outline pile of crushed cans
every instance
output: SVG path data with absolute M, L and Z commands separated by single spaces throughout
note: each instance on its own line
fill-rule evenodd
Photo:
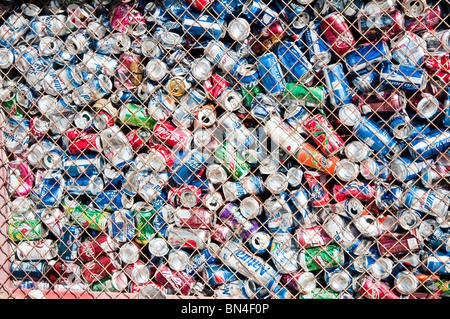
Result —
M 450 124 L 450 28 L 446 22 L 449 7 L 434 0 L 294 0 L 290 1 L 246 0 L 75 1 L 53 0 L 46 3 L 3 3 L 0 30 L 0 90 L 3 157 L 7 173 L 7 228 L 10 251 L 9 277 L 15 290 L 40 291 L 43 298 L 51 291 L 94 292 L 145 293 L 161 297 L 308 299 L 312 298 L 435 299 L 450 296 L 450 232 L 449 228 Z

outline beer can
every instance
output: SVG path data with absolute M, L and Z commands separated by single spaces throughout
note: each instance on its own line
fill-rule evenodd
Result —
M 63 230 L 61 239 L 59 243 L 58 250 L 58 254 L 61 259 L 65 261 L 75 261 L 78 257 L 79 248 L 81 244 L 81 235 L 82 231 L 81 227 L 74 225 L 63 225 Z

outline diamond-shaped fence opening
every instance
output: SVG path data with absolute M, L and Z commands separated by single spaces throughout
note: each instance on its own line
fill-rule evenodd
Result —
M 447 2 L 436 0 L 246 0 L 92 1 L 2 1 L 0 15 L 1 188 L 0 285 L 6 298 L 115 298 L 364 299 L 437 299 L 447 296 L 450 270 L 449 217 L 449 80 L 450 37 Z

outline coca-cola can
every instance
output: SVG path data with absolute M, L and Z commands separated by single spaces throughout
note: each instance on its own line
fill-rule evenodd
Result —
M 89 240 L 82 242 L 79 248 L 79 258 L 84 261 L 91 261 L 97 257 L 105 253 L 109 253 L 118 250 L 118 244 L 114 241 L 112 239 L 109 235 L 105 234 L 100 234 L 100 235 L 91 240 Z
M 128 141 L 131 145 L 133 150 L 136 151 L 140 150 L 140 149 L 148 144 L 151 139 L 151 132 L 145 128 L 137 128 L 130 131 L 130 132 L 126 134 L 126 137 Z
M 158 140 L 162 142 L 168 146 L 174 148 L 189 149 L 191 145 L 192 137 L 193 139 L 192 133 L 188 130 L 182 127 L 176 127 L 168 121 L 160 121 L 156 123 L 153 132 L 153 136 Z
M 149 281 L 151 276 L 150 268 L 141 260 L 138 260 L 134 263 L 128 264 L 124 269 L 124 271 L 132 281 L 137 283 L 139 284 L 143 284 Z
M 211 237 L 212 239 L 221 243 L 225 243 L 226 242 L 233 236 L 233 232 L 229 227 L 224 224 L 220 223 L 216 223 L 212 229 L 211 230 Z
M 99 280 L 111 274 L 115 271 L 119 270 L 121 265 L 120 260 L 116 254 L 107 254 L 102 255 L 95 259 L 85 264 L 82 269 L 82 277 L 87 283 L 91 283 Z
M 168 287 L 177 293 L 184 295 L 189 295 L 193 286 L 195 282 L 193 278 L 185 275 L 181 272 L 177 272 L 170 269 L 167 265 L 163 264 L 164 265 L 159 266 L 155 273 L 154 277 L 155 281 L 163 286 Z
M 168 194 L 168 198 L 170 203 L 175 206 L 179 206 L 187 208 L 192 208 L 198 205 L 201 201 L 202 192 L 201 188 L 197 187 L 193 185 L 187 185 L 179 187 L 173 187 L 169 190 Z
M 375 280 L 371 277 L 367 275 L 363 275 L 357 279 L 354 283 L 354 290 L 358 292 L 362 297 L 366 297 L 370 299 L 400 299 L 400 296 L 394 291 L 391 288 L 386 282 L 378 281 Z
M 216 222 L 216 215 L 209 210 L 204 208 L 199 207 L 195 207 L 190 209 L 180 208 L 175 211 L 174 217 L 175 225 L 178 227 L 185 227 L 194 228 L 211 229 L 215 226 Z
M 331 45 L 334 51 L 339 55 L 343 55 L 353 48 L 356 42 L 346 21 L 344 17 L 341 13 L 335 12 L 324 17 L 320 24 L 321 27 L 327 40 Z

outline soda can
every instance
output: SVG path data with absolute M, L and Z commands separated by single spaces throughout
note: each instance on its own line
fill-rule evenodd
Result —
M 250 0 L 243 4 L 242 10 L 242 14 L 246 17 L 248 21 L 252 21 L 252 22 L 260 27 L 267 27 L 277 19 L 278 14 L 266 4 L 259 0 Z
M 65 180 L 65 188 L 69 194 L 77 196 L 78 195 L 86 194 L 89 195 L 96 196 L 101 193 L 102 189 L 103 189 L 104 185 L 103 179 L 97 175 L 92 176 L 86 175 L 82 175 L 74 177 L 70 177 Z
M 78 248 L 78 255 L 80 259 L 86 262 L 91 261 L 96 258 L 105 253 L 109 253 L 118 250 L 118 244 L 112 240 L 110 236 L 106 234 L 101 234 L 91 240 L 82 241 Z
M 404 64 L 395 65 L 387 61 L 383 61 L 381 65 L 380 74 L 381 83 L 384 83 L 391 86 L 395 88 L 400 88 L 404 90 L 410 90 L 415 91 L 424 89 L 428 79 L 427 73 L 420 68 L 416 66 L 412 66 Z
M 328 235 L 324 228 L 320 225 L 308 228 L 297 228 L 295 235 L 300 247 L 305 249 L 315 247 L 324 246 L 332 240 Z
M 330 93 L 330 101 L 333 106 L 338 107 L 349 104 L 352 102 L 353 95 L 352 94 L 348 80 L 345 76 L 343 66 L 340 62 L 335 64 L 325 66 L 322 70 L 326 85 Z
M 329 47 L 321 37 L 322 31 L 319 23 L 311 21 L 306 28 L 305 32 L 303 34 L 304 40 L 308 49 L 310 61 L 315 71 L 319 71 L 320 70 L 331 61 L 332 55 Z
M 237 279 L 236 274 L 230 269 L 226 265 L 206 264 L 202 271 L 202 278 L 205 282 L 214 287 L 215 286 L 225 284 L 233 281 Z
M 234 40 L 239 42 L 243 42 L 249 37 L 250 33 L 250 24 L 247 20 L 243 18 L 237 17 L 230 21 L 228 24 L 227 30 L 230 37 Z
M 419 227 L 420 223 L 422 220 L 422 216 L 420 213 L 413 209 L 404 209 L 400 211 L 399 211 L 397 215 L 398 222 L 401 227 L 406 230 L 411 230 L 416 228 Z M 425 236 L 422 234 L 423 237 L 427 237 Z
M 376 197 L 376 191 L 375 187 L 367 183 L 357 181 L 353 181 L 343 185 L 337 185 L 337 184 L 333 186 L 333 195 L 336 201 L 340 202 L 345 200 L 350 197 L 352 197 L 364 201 L 373 201 Z
M 234 203 L 227 203 L 221 210 L 217 217 L 221 220 L 221 222 L 228 226 L 232 229 L 238 232 L 244 239 L 249 237 L 253 233 L 257 230 L 258 224 L 254 221 L 247 220 L 245 217 L 243 217 L 239 210 L 239 206 Z
M 323 153 L 328 156 L 333 156 L 339 151 L 340 151 L 344 144 L 344 142 L 341 137 L 337 134 L 331 125 L 325 117 L 321 114 L 317 114 L 310 117 L 303 123 L 303 127 L 305 131 L 311 135 L 313 139 L 320 148 Z
M 449 232 L 438 224 L 436 220 L 432 219 L 421 220 L 420 214 L 419 213 L 419 218 L 416 224 L 421 221 L 418 230 L 421 236 L 427 243 L 431 248 L 440 250 L 448 253 L 450 250 L 450 241 Z
M 264 54 L 281 43 L 282 39 L 286 36 L 286 32 L 284 27 L 281 22 L 276 21 L 265 27 L 256 35 L 252 35 L 248 38 L 247 43 L 253 53 L 259 56 Z
M 8 182 L 8 190 L 10 194 L 14 197 L 23 197 L 28 195 L 32 191 L 34 183 L 34 178 L 30 167 L 27 162 L 23 162 L 16 160 L 9 162 L 7 166 L 9 179 Z
M 211 239 L 211 234 L 210 230 L 200 229 L 192 229 L 176 227 L 170 224 L 166 235 L 168 244 L 175 248 L 198 249 L 204 249 L 210 243 Z
M 418 229 L 414 229 L 405 234 L 392 233 L 387 233 L 382 236 L 378 238 L 377 245 L 378 250 L 381 256 L 397 256 L 403 254 L 407 252 L 410 253 L 417 252 L 421 250 L 423 245 L 421 241 L 422 240 L 421 235 Z
M 340 247 L 335 245 L 328 245 L 324 247 L 317 247 L 305 249 L 300 250 L 298 256 L 298 261 L 301 267 L 305 271 L 312 271 L 316 270 L 334 268 L 344 264 L 345 260 L 345 257 Z
M 12 277 L 17 280 L 26 278 L 29 279 L 38 280 L 44 277 L 48 269 L 48 265 L 47 261 L 43 261 L 39 260 L 35 261 L 24 261 L 12 260 L 10 267 L 10 273 Z
M 361 34 L 370 40 L 374 40 L 386 34 L 387 37 L 391 38 L 402 31 L 405 26 L 405 20 L 404 16 L 400 10 L 395 10 L 388 12 L 382 11 L 372 15 L 368 15 L 364 14 L 358 16 L 358 28 Z
M 227 31 L 225 21 L 219 18 L 219 19 L 213 17 L 205 14 L 199 14 L 191 12 L 190 11 L 189 15 L 185 15 L 182 20 L 182 26 L 184 31 L 188 34 L 194 37 L 200 37 L 206 39 L 218 40 L 224 37 Z
M 330 240 L 335 242 L 347 252 L 355 254 L 362 245 L 362 239 L 358 236 L 360 234 L 354 225 L 353 225 L 347 220 L 341 217 L 341 215 L 328 215 L 325 219 L 323 229 L 327 235 Z M 352 214 L 357 218 L 363 214 L 362 213 Z
M 427 5 L 423 13 L 418 17 L 413 18 L 405 17 L 404 22 L 404 27 L 406 31 L 410 31 L 416 33 L 422 31 L 427 31 L 436 27 L 443 18 L 442 17 L 443 12 L 441 10 L 441 6 L 437 5 L 433 6 Z
M 445 151 L 449 146 L 450 137 L 445 130 L 444 132 L 439 129 L 435 129 L 430 132 L 426 134 L 421 137 L 416 137 L 411 141 L 409 149 L 411 156 L 415 159 L 421 158 L 422 159 L 427 159 L 435 155 Z
M 364 178 L 368 180 L 372 180 L 376 178 L 381 181 L 389 181 L 393 178 L 392 166 L 389 168 L 389 164 L 385 158 L 378 159 L 371 157 L 360 163 L 360 170 L 361 174 Z
M 97 258 L 83 265 L 82 272 L 82 278 L 89 284 L 99 280 L 111 274 L 115 271 L 119 270 L 121 266 L 120 260 L 118 259 L 117 254 L 103 254 Z
M 354 47 L 355 41 L 350 29 L 342 14 L 337 12 L 334 12 L 324 17 L 320 23 L 322 29 L 325 37 L 330 45 L 337 55 L 344 55 L 350 50 Z
M 219 259 L 226 265 L 235 271 L 253 281 L 257 282 L 262 286 L 270 290 L 274 289 L 280 283 L 280 274 L 260 257 L 251 255 L 253 254 L 235 242 L 227 241 L 222 247 L 219 253 Z
M 192 138 L 192 133 L 185 129 L 178 127 L 173 126 L 170 122 L 166 121 L 164 122 L 158 121 L 155 125 L 153 129 L 153 134 L 155 138 L 156 138 L 165 144 L 173 148 L 175 147 L 187 150 L 191 144 Z
M 338 267 L 330 271 L 326 271 L 324 277 L 325 281 L 330 288 L 334 291 L 338 292 L 342 292 L 344 291 L 349 293 L 353 293 L 353 283 L 354 279 L 347 269 L 343 269 L 342 267 Z
M 63 230 L 63 225 L 68 223 L 68 219 L 66 215 L 63 215 L 62 211 L 58 208 L 52 208 L 50 209 L 46 209 L 40 210 L 38 214 L 42 221 L 50 232 L 59 238 L 62 234 Z
M 63 169 L 68 175 L 73 177 L 83 175 L 83 174 L 90 175 L 98 175 L 101 171 L 104 166 L 105 162 L 103 157 L 93 154 L 82 154 L 78 155 L 73 155 L 65 156 L 63 160 Z
M 172 170 L 172 180 L 179 185 L 188 184 L 194 179 L 196 175 L 200 175 L 200 173 L 204 170 L 203 166 L 206 160 L 197 150 L 193 150 L 188 152 L 180 152 L 179 151 Z
M 110 221 L 108 224 L 108 233 L 111 238 L 117 242 L 122 243 L 130 241 L 134 239 L 136 233 L 136 229 L 135 222 L 133 214 L 130 210 L 126 209 L 122 209 L 112 213 Z
M 239 63 L 238 58 L 231 53 L 225 46 L 221 41 L 215 40 L 211 40 L 208 44 L 204 50 L 206 58 L 214 65 L 216 65 L 221 69 L 226 72 L 230 72 L 232 75 L 237 70 L 241 63 Z
M 219 246 L 214 243 L 210 243 L 205 249 L 198 253 L 190 257 L 186 266 L 182 271 L 186 274 L 191 277 L 196 275 L 200 275 L 204 267 L 208 264 L 215 264 L 218 259 Z
M 247 175 L 250 171 L 250 165 L 246 162 L 244 160 L 242 156 L 232 144 L 225 141 L 218 148 L 214 153 L 215 157 L 235 180 L 238 180 Z
M 286 83 L 284 79 L 282 69 L 277 57 L 274 53 L 270 52 L 259 57 L 257 64 L 258 71 L 261 78 L 261 82 L 265 89 L 268 94 L 272 94 L 274 96 L 278 96 L 284 93 Z
M 214 297 L 218 298 L 235 299 L 248 299 L 252 298 L 255 294 L 256 290 L 256 284 L 252 281 L 247 279 L 243 280 L 235 280 L 231 282 L 225 283 L 217 287 L 214 291 Z
M 62 260 L 72 262 L 77 260 L 78 256 L 79 248 L 81 245 L 81 240 L 82 228 L 78 226 L 74 225 L 69 225 L 65 224 L 62 228 L 62 236 L 59 242 L 58 251 L 59 256 Z
M 156 267 L 163 263 L 165 257 L 169 252 L 170 248 L 169 248 L 168 244 L 164 238 L 154 237 L 148 241 L 149 260 L 151 264 L 155 267 Z
M 377 206 L 380 210 L 397 210 L 403 208 L 403 204 L 401 201 L 403 194 L 403 190 L 401 186 L 394 185 L 392 186 L 388 186 L 384 184 L 380 183 L 380 184 L 376 186 L 376 193 L 377 191 L 375 202 Z
M 53 206 L 61 200 L 64 190 L 64 180 L 60 171 L 53 170 L 47 171 L 40 181 L 36 181 L 36 185 L 31 192 L 31 196 L 38 200 L 39 203 L 43 205 L 48 207 Z
M 350 51 L 345 55 L 344 59 L 346 63 L 347 68 L 351 74 L 358 74 L 362 71 L 378 66 L 379 63 L 384 60 L 391 60 L 391 52 L 388 45 L 386 41 L 380 40 L 382 41 L 372 42 L 362 45 Z
M 421 176 L 422 172 L 429 167 L 430 163 L 427 161 L 414 161 L 407 157 L 403 157 L 392 160 L 390 169 L 394 177 L 395 178 L 403 182 L 406 182 Z
M 154 278 L 156 282 L 182 295 L 189 295 L 192 291 L 195 281 L 190 277 L 189 277 L 182 272 L 178 272 L 171 269 L 166 265 L 162 264 L 157 269 L 154 275 Z
M 151 276 L 149 267 L 141 260 L 138 260 L 134 263 L 130 263 L 126 265 L 124 269 L 124 273 L 130 278 L 132 282 L 136 282 L 138 284 L 143 284 L 149 281 L 150 281 L 150 276 Z
M 409 31 L 404 32 L 404 33 L 396 35 L 391 41 L 391 46 L 392 58 L 400 64 L 404 64 L 414 66 L 420 66 L 425 58 L 425 53 L 426 43 L 424 39 Z
M 388 284 L 384 282 L 377 281 L 366 274 L 356 279 L 353 285 L 353 289 L 358 292 L 361 296 L 372 299 L 401 299 L 398 293 L 394 292 Z

